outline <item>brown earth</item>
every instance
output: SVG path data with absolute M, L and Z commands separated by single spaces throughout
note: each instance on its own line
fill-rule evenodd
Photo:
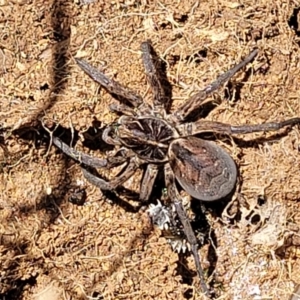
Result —
M 78 165 L 49 144 L 46 132 L 42 130 L 42 124 L 56 124 L 82 135 L 75 146 L 83 151 L 101 157 L 110 149 L 96 149 L 81 142 L 99 125 L 103 126 L 117 118 L 107 109 L 113 98 L 81 71 L 75 62 L 74 57 L 84 58 L 103 70 L 110 76 L 142 94 L 149 94 L 141 62 L 139 48 L 142 41 L 150 38 L 158 54 L 166 60 L 168 77 L 173 86 L 173 109 L 244 57 L 256 46 L 259 50 L 257 58 L 242 71 L 237 74 L 225 90 L 221 89 L 214 97 L 219 103 L 206 119 L 238 124 L 277 121 L 300 116 L 300 24 L 299 1 L 264 0 L 232 1 L 219 0 L 209 1 L 126 1 L 48 1 L 0 0 L 0 104 L 0 177 L 0 299 L 203 299 L 192 257 L 181 259 L 173 252 L 158 230 L 151 230 L 146 214 L 131 207 L 114 203 L 97 189 L 85 181 Z M 272 134 L 256 133 L 234 139 L 223 138 L 220 142 L 231 154 L 240 169 L 240 183 L 234 198 L 239 201 L 238 215 L 231 220 L 225 214 L 215 212 L 215 207 L 208 208 L 207 216 L 214 238 L 200 250 L 203 268 L 212 270 L 207 279 L 220 299 L 290 299 L 295 286 L 300 282 L 299 238 L 300 214 L 300 133 L 298 125 Z M 67 201 L 69 191 L 73 185 L 83 185 L 87 192 L 86 204 L 80 207 Z M 140 178 L 139 174 L 125 184 L 127 188 L 137 191 Z M 128 204 L 137 205 L 127 197 Z M 209 256 L 209 247 L 215 251 Z

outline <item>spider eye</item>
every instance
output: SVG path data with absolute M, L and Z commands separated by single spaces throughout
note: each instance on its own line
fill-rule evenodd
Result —
M 212 142 L 193 137 L 178 139 L 171 143 L 169 150 L 170 165 L 179 184 L 194 198 L 205 201 L 214 201 L 225 197 L 233 190 L 236 182 L 237 174 L 237 169 L 235 163 L 228 153 L 216 144 Z

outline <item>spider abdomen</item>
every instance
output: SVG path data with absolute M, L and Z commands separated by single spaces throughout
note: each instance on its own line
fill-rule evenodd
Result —
M 220 199 L 228 195 L 233 189 L 235 185 L 237 176 L 237 169 L 234 161 L 226 151 L 215 143 L 194 137 L 189 137 L 187 138 L 181 138 L 174 141 L 171 144 L 168 151 L 171 167 L 180 185 L 192 196 L 197 199 L 205 201 L 212 201 Z
M 173 139 L 178 137 L 177 131 L 163 119 L 150 116 L 142 117 L 123 116 L 119 120 L 120 127 L 119 125 L 117 132 L 118 140 L 125 146 L 132 149 L 136 153 L 143 159 L 150 162 L 164 162 L 168 160 L 168 151 L 169 145 Z

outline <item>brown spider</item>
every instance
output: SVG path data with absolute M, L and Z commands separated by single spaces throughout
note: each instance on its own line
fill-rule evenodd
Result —
M 205 103 L 208 95 L 215 91 L 256 56 L 259 50 L 254 50 L 241 62 L 219 77 L 212 83 L 186 101 L 172 114 L 168 114 L 168 106 L 170 99 L 164 80 L 161 75 L 162 63 L 153 49 L 150 41 L 141 43 L 142 59 L 147 79 L 153 94 L 153 101 L 151 105 L 147 104 L 140 95 L 124 87 L 81 59 L 76 59 L 77 64 L 95 81 L 116 97 L 122 103 L 110 105 L 111 111 L 122 115 L 113 124 L 109 124 L 105 129 L 102 137 L 105 142 L 120 148 L 122 154 L 101 159 L 77 151 L 61 141 L 58 137 L 53 137 L 53 143 L 66 154 L 81 163 L 83 174 L 89 182 L 103 190 L 114 190 L 130 178 L 142 165 L 146 167 L 140 187 L 140 200 L 146 202 L 149 198 L 160 166 L 164 165 L 165 182 L 169 199 L 172 205 L 160 205 L 150 207 L 149 211 L 154 223 L 158 224 L 164 229 L 168 224 L 173 222 L 175 217 L 171 216 L 171 206 L 180 221 L 191 251 L 194 257 L 203 292 L 208 295 L 209 291 L 205 283 L 198 252 L 198 243 L 183 205 L 176 186 L 176 180 L 186 192 L 195 198 L 204 201 L 213 201 L 223 198 L 232 192 L 235 186 L 237 177 L 237 169 L 235 163 L 228 153 L 214 142 L 201 139 L 194 136 L 204 132 L 210 132 L 230 135 L 266 131 L 278 130 L 285 126 L 300 123 L 300 118 L 295 118 L 280 122 L 238 126 L 200 119 L 194 122 L 187 122 L 191 113 Z M 109 169 L 123 164 L 127 163 L 126 170 L 112 180 L 108 182 L 93 174 L 89 169 L 102 168 Z M 170 226 L 177 227 L 176 223 Z

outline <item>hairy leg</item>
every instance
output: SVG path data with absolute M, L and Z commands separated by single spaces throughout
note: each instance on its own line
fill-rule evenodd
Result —
M 204 102 L 208 96 L 210 94 L 214 92 L 233 76 L 256 56 L 258 52 L 257 49 L 253 51 L 241 62 L 228 71 L 221 75 L 212 83 L 199 92 L 194 95 L 189 99 L 181 106 L 178 109 L 175 113 L 176 118 L 180 121 L 182 121 L 194 110 L 200 107 Z
M 70 147 L 60 139 L 57 137 L 53 137 L 52 140 L 53 144 L 60 149 L 63 153 L 67 155 L 76 161 L 91 167 L 99 168 L 103 167 L 107 167 L 108 163 L 107 159 L 101 159 L 85 154 Z
M 150 41 L 146 41 L 141 44 L 142 58 L 143 63 L 148 82 L 152 90 L 153 94 L 153 100 L 154 108 L 158 109 L 161 112 L 167 106 L 170 99 L 166 92 L 166 85 L 164 84 L 164 80 L 161 75 L 162 75 L 162 62 L 155 52 L 152 46 Z
M 232 125 L 219 122 L 207 121 L 201 119 L 195 122 L 182 124 L 177 127 L 178 131 L 180 132 L 181 136 L 188 136 L 197 134 L 205 132 L 212 132 L 231 135 L 234 134 L 244 134 L 256 132 L 272 131 L 276 131 L 284 127 L 288 126 L 292 126 L 300 123 L 300 117 L 292 118 L 281 122 L 270 122 L 261 124 L 245 125 L 232 126 Z
M 60 139 L 57 137 L 53 137 L 52 140 L 53 144 L 61 150 L 62 152 L 76 161 L 87 166 L 95 168 L 103 168 L 101 167 L 110 168 L 115 167 L 120 165 L 129 160 L 127 159 L 129 158 L 122 156 L 110 157 L 107 159 L 100 159 L 87 154 L 83 153 L 72 148 L 65 143 Z
M 80 68 L 87 74 L 96 82 L 106 89 L 109 93 L 114 94 L 123 98 L 124 99 L 128 100 L 134 107 L 138 107 L 143 101 L 141 96 L 130 90 L 130 89 L 126 88 L 116 81 L 113 80 L 109 78 L 103 73 L 85 61 L 77 58 L 75 59 Z

